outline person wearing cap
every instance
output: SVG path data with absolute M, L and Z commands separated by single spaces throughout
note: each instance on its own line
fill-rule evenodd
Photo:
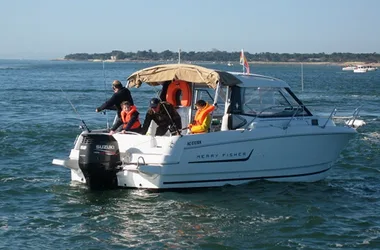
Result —
M 121 103 L 122 110 L 123 109 L 121 112 L 121 120 L 117 120 L 116 122 L 111 129 L 110 133 L 111 135 L 115 133 L 116 132 L 121 130 L 121 133 L 125 133 L 128 131 L 134 132 L 136 133 L 140 133 L 141 128 L 141 124 L 139 120 L 139 113 L 135 105 L 131 105 L 129 101 L 125 101 Z
M 194 118 L 194 121 L 190 124 L 188 126 L 192 134 L 205 133 L 207 133 L 209 130 L 211 122 L 211 114 L 210 114 L 215 108 L 215 106 L 210 104 L 203 100 L 198 100 L 195 104 L 197 111 Z
M 157 98 L 152 98 L 150 101 L 149 108 L 146 114 L 145 118 L 144 123 L 141 130 L 141 134 L 146 134 L 152 120 L 158 125 L 155 136 L 161 136 L 165 135 L 168 130 L 173 134 L 179 135 L 182 127 L 181 117 L 180 116 L 173 105 L 165 101 L 161 101 Z

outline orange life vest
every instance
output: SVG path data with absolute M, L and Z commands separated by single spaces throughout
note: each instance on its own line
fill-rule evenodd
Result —
M 136 106 L 132 105 L 130 111 L 125 111 L 124 109 L 121 113 L 121 118 L 123 122 L 123 129 L 125 129 L 132 116 L 134 112 L 137 112 L 137 110 Z M 137 119 L 133 124 L 130 129 L 135 129 L 141 127 L 141 125 L 139 119 Z
M 193 126 L 198 126 L 202 125 L 204 121 L 209 114 L 210 113 L 215 109 L 215 106 L 210 104 L 206 103 L 206 106 L 200 110 L 197 110 L 197 111 L 194 118 Z M 198 132 L 193 132 L 193 130 L 192 128 L 192 132 L 195 133 L 203 133 L 208 131 L 206 131 Z

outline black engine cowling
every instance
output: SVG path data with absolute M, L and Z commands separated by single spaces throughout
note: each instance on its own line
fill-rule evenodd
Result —
M 83 140 L 80 146 L 79 157 L 79 166 L 85 177 L 87 185 L 92 189 L 115 188 L 117 187 L 117 179 L 116 174 L 119 170 L 117 166 L 121 165 L 119 148 L 117 142 L 112 135 L 102 134 L 90 134 L 83 135 Z

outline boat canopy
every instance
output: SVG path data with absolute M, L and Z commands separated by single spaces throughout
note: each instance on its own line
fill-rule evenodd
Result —
M 218 82 L 225 86 L 234 86 L 243 82 L 235 76 L 227 72 L 210 69 L 204 67 L 188 64 L 165 64 L 151 67 L 140 70 L 134 73 L 128 77 L 128 87 L 134 87 L 139 88 L 143 82 L 153 86 L 161 85 L 163 82 L 175 80 L 182 80 L 188 82 L 199 84 L 203 84 L 207 85 L 211 88 L 216 89 Z

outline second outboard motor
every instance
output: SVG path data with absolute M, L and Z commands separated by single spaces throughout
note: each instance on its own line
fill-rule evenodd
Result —
M 80 146 L 79 157 L 79 166 L 85 177 L 87 185 L 92 189 L 115 188 L 117 187 L 117 179 L 116 174 L 119 170 L 118 166 L 121 165 L 119 148 L 117 142 L 112 135 L 104 134 L 92 134 L 91 133 L 83 135 L 83 140 Z

